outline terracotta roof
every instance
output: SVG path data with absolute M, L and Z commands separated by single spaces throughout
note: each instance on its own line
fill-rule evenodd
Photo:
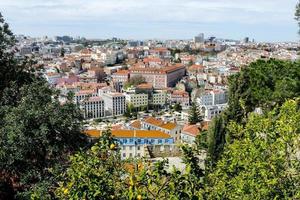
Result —
M 169 123 L 171 122 L 164 124 L 159 127 L 169 130 L 174 130 L 172 129 L 176 128 L 177 124 L 173 123 Z
M 145 122 L 149 124 L 151 124 L 158 127 L 169 130 L 174 130 L 172 129 L 176 128 L 177 124 L 169 122 L 168 123 L 164 123 L 164 121 L 156 119 L 157 118 L 151 117 L 147 117 L 149 118 L 145 119 Z
M 122 124 L 117 124 L 112 126 L 112 130 L 120 130 L 124 127 L 123 126 Z
M 128 75 L 129 74 L 129 70 L 120 70 L 114 73 L 112 74 L 115 75 Z
M 133 66 L 135 67 L 130 68 L 130 72 L 133 73 L 165 73 L 163 74 L 169 73 L 175 71 L 179 69 L 181 69 L 185 68 L 182 64 L 178 65 L 178 64 L 175 65 L 167 66 L 159 68 L 152 68 L 150 67 L 146 68 L 138 66 Z
M 201 127 L 198 125 L 185 125 L 182 130 L 182 133 L 184 133 L 195 137 L 196 136 L 200 133 Z
M 160 131 L 152 130 L 111 130 L 113 137 L 118 138 L 158 138 L 162 138 L 164 139 L 171 138 L 171 136 L 167 134 Z M 86 130 L 84 133 L 87 135 L 91 137 L 95 137 L 97 138 L 101 136 L 101 131 L 99 130 Z
M 154 126 L 159 126 L 163 124 L 163 121 L 157 119 L 153 117 L 147 117 L 149 118 L 145 119 L 145 122 L 149 124 L 156 125 Z
M 141 121 L 139 120 L 135 120 L 137 121 L 132 122 L 130 126 L 134 128 L 139 129 L 141 128 Z
M 153 87 L 153 85 L 149 83 L 145 83 L 138 85 L 137 88 L 142 89 L 152 89 Z

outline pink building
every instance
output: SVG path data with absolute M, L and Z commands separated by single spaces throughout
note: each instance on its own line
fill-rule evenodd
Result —
M 175 86 L 178 81 L 185 75 L 186 70 L 184 66 L 180 64 L 176 64 L 178 65 L 167 66 L 158 68 L 151 68 L 135 67 L 131 69 L 130 70 L 130 77 L 140 76 L 144 77 L 147 83 L 152 84 L 155 89 L 161 89 Z
M 170 102 L 173 103 L 179 103 L 183 108 L 187 108 L 189 105 L 189 100 L 190 102 L 189 95 L 186 91 L 178 90 L 174 90 L 170 95 Z

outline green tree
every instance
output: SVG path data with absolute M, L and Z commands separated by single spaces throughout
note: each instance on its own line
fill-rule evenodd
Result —
M 121 199 L 125 193 L 124 191 L 127 187 L 124 163 L 119 159 L 120 157 L 119 150 L 117 144 L 112 137 L 109 130 L 104 133 L 97 143 L 86 152 L 81 152 L 76 154 L 70 158 L 71 165 L 66 172 L 61 174 L 63 181 L 56 190 L 57 197 L 61 199 L 72 199 L 76 200 L 87 199 Z
M 124 88 L 128 88 L 132 86 L 137 86 L 141 84 L 146 83 L 146 81 L 144 77 L 140 75 L 138 76 L 137 76 L 130 78 L 130 80 L 124 84 Z
M 18 102 L 17 106 L 11 107 L 7 107 L 4 112 L 0 129 L 0 167 L 1 171 L 4 175 L 5 181 L 12 186 L 18 184 L 17 191 L 29 191 L 31 186 L 40 182 L 48 175 L 48 170 L 58 163 L 63 163 L 67 155 L 77 150 L 85 144 L 85 140 L 81 132 L 81 114 L 77 107 L 73 104 L 71 99 L 62 106 L 58 100 L 58 95 L 53 92 L 44 81 L 40 81 L 21 87 L 20 94 L 22 101 Z
M 78 149 L 85 144 L 85 139 L 81 133 L 81 123 L 82 117 L 77 107 L 72 102 L 71 97 L 66 104 L 61 105 L 58 100 L 58 93 L 50 88 L 46 82 L 35 75 L 33 62 L 29 60 L 20 60 L 15 58 L 14 53 L 15 38 L 0 14 L 0 120 L 0 198 L 9 199 L 14 198 L 23 199 L 28 199 L 31 191 L 38 187 L 40 192 L 45 190 L 46 185 L 49 185 L 52 179 L 51 175 L 54 168 L 61 168 L 65 162 L 67 156 Z
M 190 124 L 197 124 L 197 123 L 202 121 L 203 120 L 202 117 L 199 112 L 197 107 L 196 103 L 193 102 L 189 111 L 189 119 L 188 119 Z
M 177 103 L 176 103 L 173 108 L 176 112 L 181 112 L 182 111 L 182 107 L 181 104 Z
M 288 99 L 292 99 L 300 96 L 300 62 L 283 61 L 271 59 L 269 60 L 259 60 L 250 64 L 249 66 L 242 68 L 240 73 L 234 75 L 229 78 L 229 98 L 228 107 L 219 119 L 223 123 L 213 123 L 210 127 L 210 132 L 214 133 L 217 137 L 222 139 L 215 142 L 216 146 L 214 149 L 218 149 L 215 154 L 213 162 L 221 156 L 222 150 L 226 143 L 230 143 L 237 139 L 241 138 L 228 132 L 227 131 L 226 124 L 228 124 L 232 121 L 239 123 L 245 124 L 249 114 L 259 107 L 265 112 L 272 110 L 276 105 L 280 105 Z
M 231 144 L 227 145 L 221 159 L 217 163 L 216 167 L 211 174 L 207 176 L 207 183 L 205 189 L 205 195 L 207 199 L 235 199 L 239 198 L 246 199 L 300 199 L 300 161 L 299 157 L 300 137 L 300 121 L 299 100 L 295 101 L 291 100 L 285 103 L 281 108 L 277 108 L 263 116 L 255 114 L 251 114 L 247 123 L 243 125 L 233 122 L 228 127 L 230 133 L 241 138 L 235 141 Z
M 296 6 L 295 17 L 296 21 L 298 22 L 299 28 L 300 26 L 300 2 L 298 2 Z M 300 30 L 299 33 L 300 35 Z
M 20 99 L 18 90 L 22 85 L 27 84 L 33 81 L 35 77 L 32 72 L 33 72 L 32 62 L 26 59 L 22 60 L 22 61 L 15 59 L 14 54 L 15 50 L 14 48 L 15 42 L 15 38 L 13 34 L 10 30 L 8 24 L 4 20 L 0 12 L 0 105 L 13 105 Z

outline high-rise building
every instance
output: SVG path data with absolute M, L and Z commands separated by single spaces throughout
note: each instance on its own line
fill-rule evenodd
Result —
M 200 34 L 194 37 L 194 43 L 203 43 L 204 41 L 204 33 L 200 33 Z

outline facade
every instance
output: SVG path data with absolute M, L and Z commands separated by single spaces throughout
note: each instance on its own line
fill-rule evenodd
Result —
M 169 135 L 160 131 L 152 130 L 112 130 L 112 136 L 116 139 L 120 146 L 121 150 L 121 159 L 133 158 L 134 157 L 148 157 L 149 155 L 149 147 L 159 145 L 163 147 L 165 146 L 169 146 L 174 144 L 174 142 L 173 138 Z M 88 130 L 84 133 L 92 138 L 97 138 L 101 136 L 101 131 L 97 130 Z
M 90 98 L 83 100 L 80 103 L 80 109 L 82 110 L 84 118 L 87 119 L 95 119 L 105 117 L 104 100 L 100 97 L 90 97 Z
M 189 94 L 187 92 L 179 90 L 177 90 L 173 91 L 170 95 L 170 103 L 179 103 L 183 108 L 187 108 L 189 106 L 190 102 Z
M 166 105 L 167 101 L 167 94 L 163 92 L 159 93 L 153 93 L 152 96 L 152 105 L 162 105 L 160 106 Z
M 161 89 L 175 86 L 178 81 L 185 75 L 185 68 L 184 66 L 180 64 L 180 65 L 169 66 L 162 68 L 155 68 L 147 67 L 149 68 L 138 67 L 132 68 L 130 71 L 130 77 L 140 76 L 144 77 L 147 83 L 152 84 L 155 89 Z
M 74 96 L 74 100 L 76 103 L 80 103 L 83 100 L 91 97 L 95 97 L 99 95 L 98 94 L 96 91 L 92 90 L 81 90 L 77 92 L 76 92 Z
M 126 97 L 126 102 L 136 108 L 147 106 L 148 106 L 148 94 L 127 94 L 125 95 Z
M 112 74 L 112 78 L 113 82 L 121 82 L 123 83 L 128 82 L 129 78 L 129 71 L 127 70 L 120 70 Z
M 221 114 L 221 112 L 225 110 L 227 106 L 227 104 L 218 104 L 220 105 L 208 106 L 203 106 L 199 107 L 201 108 L 201 113 L 204 114 L 204 119 L 206 120 L 210 120 L 220 114 Z
M 227 91 L 221 90 L 210 90 L 212 91 L 207 91 L 198 98 L 197 101 L 200 106 L 205 106 L 214 105 L 223 104 L 227 103 L 228 100 Z
M 120 93 L 106 93 L 102 95 L 102 97 L 104 101 L 105 109 L 108 113 L 110 115 L 115 116 L 119 116 L 124 114 L 126 110 L 126 104 L 125 95 L 124 95 Z
M 181 128 L 175 123 L 169 122 L 165 122 L 161 120 L 157 119 L 153 117 L 150 117 L 141 122 L 141 125 L 142 129 L 147 130 L 158 130 L 168 134 L 169 135 L 173 138 L 175 142 L 179 141 L 180 139 Z
M 199 125 L 185 125 L 182 130 L 181 135 L 181 140 L 183 143 L 194 144 L 195 140 L 197 136 L 198 135 L 200 134 L 201 126 Z

